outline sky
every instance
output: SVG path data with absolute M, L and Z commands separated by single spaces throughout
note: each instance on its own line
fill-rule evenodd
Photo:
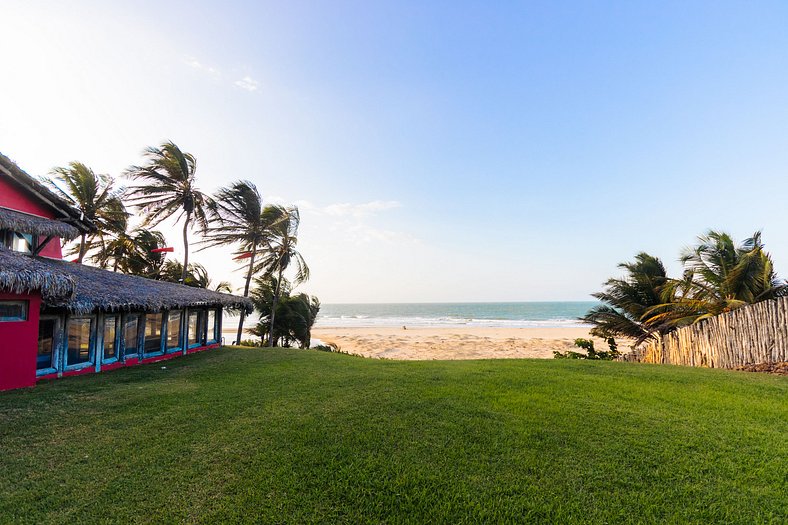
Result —
M 300 288 L 328 303 L 588 300 L 607 278 L 620 274 L 617 265 L 643 250 L 661 257 L 673 274 L 680 272 L 679 252 L 707 229 L 724 229 L 740 240 L 761 229 L 780 275 L 788 276 L 788 8 L 786 2 L 299 2 L 86 2 L 0 1 L 4 28 L 0 33 L 0 150 L 33 176 L 75 160 L 118 178 L 129 165 L 141 163 L 141 150 L 169 139 L 196 156 L 198 186 L 209 193 L 240 178 L 256 183 L 266 202 L 298 204 L 302 215 L 298 246 L 313 271 L 311 280 Z M 193 253 L 215 281 L 228 279 L 240 286 L 243 277 L 226 249 Z M 166 224 L 162 229 L 182 259 L 178 230 Z

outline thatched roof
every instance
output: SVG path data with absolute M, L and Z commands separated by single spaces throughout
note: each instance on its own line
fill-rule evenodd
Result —
M 0 290 L 5 289 L 19 293 L 40 290 L 47 308 L 68 310 L 73 313 L 88 313 L 96 311 L 151 311 L 200 306 L 218 306 L 236 308 L 245 308 L 247 312 L 252 312 L 252 302 L 246 298 L 178 284 L 122 274 L 76 263 L 32 256 L 0 249 Z M 71 294 L 65 293 L 66 283 L 72 283 Z
M 81 212 L 75 208 L 40 181 L 28 174 L 9 158 L 0 153 L 0 176 L 5 175 L 30 192 L 37 198 L 55 211 L 58 215 L 57 219 L 74 225 L 78 230 L 86 232 L 95 231 L 96 227 L 90 220 L 83 218 Z
M 60 237 L 66 240 L 71 240 L 77 237 L 80 233 L 78 229 L 72 226 L 58 220 L 45 218 L 6 208 L 0 207 L 0 229 L 6 229 L 18 232 L 44 236 Z
M 40 292 L 45 301 L 68 301 L 73 299 L 77 285 L 76 278 L 52 268 L 48 263 L 48 259 L 26 256 L 0 247 L 0 291 L 23 294 L 27 293 Z

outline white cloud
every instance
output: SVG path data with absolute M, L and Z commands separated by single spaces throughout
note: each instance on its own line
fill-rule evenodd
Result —
M 219 74 L 219 71 L 216 69 L 200 62 L 194 57 L 191 57 L 186 60 L 186 64 L 196 70 L 215 76 Z
M 401 203 L 397 201 L 386 201 L 376 200 L 365 203 L 354 204 L 348 203 L 340 203 L 332 204 L 319 209 L 321 212 L 333 217 L 344 217 L 348 216 L 358 218 L 374 214 L 378 212 L 401 207 Z
M 236 86 L 251 92 L 253 92 L 257 90 L 259 86 L 259 82 L 255 80 L 248 76 L 243 77 L 245 78 L 235 81 L 234 83 Z
M 265 197 L 266 202 L 275 204 L 284 205 L 292 204 L 298 207 L 300 211 L 314 214 L 340 218 L 352 217 L 356 219 L 377 214 L 379 212 L 385 211 L 402 207 L 402 204 L 398 201 L 392 200 L 386 201 L 380 200 L 376 200 L 363 203 L 334 203 L 322 206 L 319 206 L 308 200 L 298 200 L 291 202 L 281 196 L 275 195 Z

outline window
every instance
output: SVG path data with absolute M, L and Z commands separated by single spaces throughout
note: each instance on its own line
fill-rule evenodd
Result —
M 0 301 L 0 322 L 5 322 L 26 321 L 28 316 L 28 301 Z
M 15 232 L 8 230 L 0 230 L 0 245 L 10 250 L 28 253 L 32 252 L 35 245 L 36 238 L 31 234 L 27 234 Z
M 162 313 L 152 313 L 146 315 L 144 341 L 144 351 L 146 354 L 160 352 L 161 348 Z
M 138 342 L 138 330 L 139 316 L 135 314 L 126 316 L 123 326 L 123 336 L 124 340 L 125 356 L 128 357 L 135 355 L 139 353 Z
M 116 336 L 117 334 L 117 325 L 118 321 L 117 317 L 108 315 L 104 317 L 103 344 L 103 360 L 112 360 L 118 357 Z
M 67 366 L 89 363 L 91 360 L 91 334 L 93 326 L 93 318 L 70 318 L 67 323 Z
M 39 324 L 38 341 L 37 362 L 36 369 L 41 370 L 55 368 L 54 359 L 55 337 L 57 326 L 57 319 L 40 319 Z
M 202 344 L 204 328 L 204 312 L 200 311 L 190 311 L 188 319 L 188 344 L 190 347 Z
M 15 232 L 10 232 L 10 247 L 13 251 L 25 253 L 32 253 L 35 247 L 34 236 L 31 234 Z
M 181 323 L 182 315 L 181 311 L 176 310 L 168 313 L 166 348 L 169 349 L 177 349 L 181 348 Z
M 216 310 L 209 310 L 207 314 L 207 338 L 208 342 L 215 342 L 218 340 L 217 329 L 217 319 Z

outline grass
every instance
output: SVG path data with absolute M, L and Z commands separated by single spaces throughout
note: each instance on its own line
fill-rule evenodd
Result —
M 184 357 L 166 363 L 43 383 L 31 390 L 0 393 L 0 523 L 159 522 L 357 522 L 732 523 L 786 523 L 788 514 L 788 379 L 760 374 L 621 363 L 548 360 L 437 362 L 378 361 L 322 352 L 234 348 Z

